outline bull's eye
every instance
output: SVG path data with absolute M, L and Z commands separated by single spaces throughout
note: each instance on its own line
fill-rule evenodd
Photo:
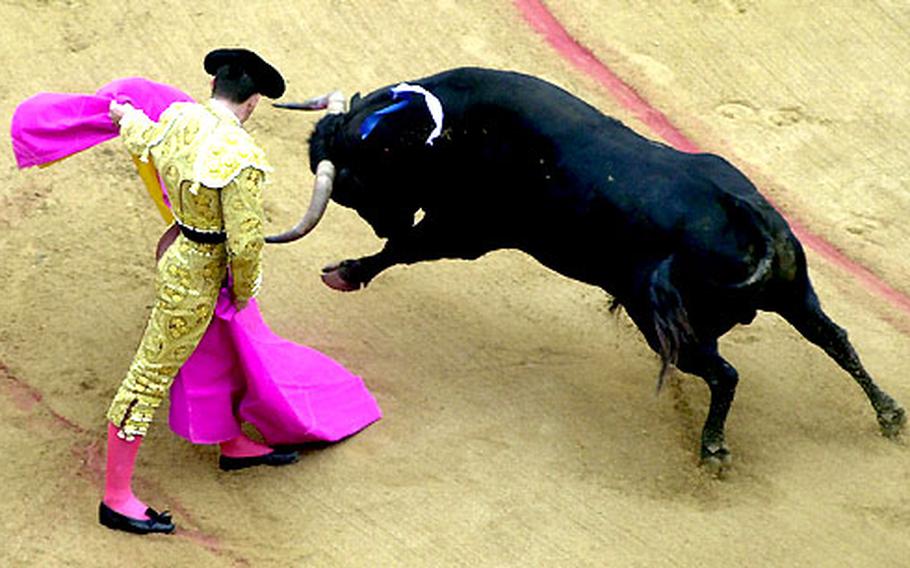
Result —
M 423 219 L 425 215 L 425 211 L 421 208 L 415 212 L 414 217 L 414 221 L 412 226 L 417 224 Z

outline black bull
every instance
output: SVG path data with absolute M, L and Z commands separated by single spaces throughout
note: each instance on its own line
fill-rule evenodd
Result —
M 560 88 L 525 74 L 463 67 L 412 82 L 436 96 L 444 113 L 441 133 L 430 144 L 426 142 L 435 125 L 425 98 L 383 115 L 373 114 L 403 99 L 386 88 L 350 100 L 351 110 L 327 115 L 318 122 L 309 141 L 311 169 L 327 159 L 335 166 L 331 199 L 358 212 L 387 243 L 379 253 L 328 267 L 322 276 L 328 285 L 341 290 L 359 289 L 388 267 L 444 258 L 473 259 L 502 247 L 521 250 L 562 275 L 602 288 L 624 308 L 662 361 L 661 381 L 670 365 L 703 378 L 711 390 L 710 406 L 701 438 L 701 458 L 708 464 L 721 465 L 730 461 L 723 430 L 738 380 L 738 373 L 718 352 L 718 338 L 737 324 L 750 324 L 759 309 L 778 313 L 846 370 L 867 394 L 885 436 L 897 436 L 906 420 L 904 410 L 876 384 L 863 367 L 844 330 L 826 317 L 810 282 L 803 249 L 785 221 L 739 170 L 717 155 L 683 153 L 647 139 Z M 377 124 L 365 137 L 362 122 L 372 115 Z M 271 242 L 284 242 L 301 234 L 272 237 Z

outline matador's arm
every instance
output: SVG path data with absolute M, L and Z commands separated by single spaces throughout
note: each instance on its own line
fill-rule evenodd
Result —
M 238 309 L 245 307 L 247 301 L 258 293 L 261 283 L 261 259 L 264 242 L 263 225 L 262 185 L 264 181 L 264 173 L 252 166 L 243 169 L 235 179 L 221 190 L 222 206 L 227 242 L 228 259 L 232 270 L 234 302 Z
M 147 161 L 150 148 L 160 142 L 172 124 L 171 107 L 160 116 L 159 122 L 152 121 L 141 109 L 137 109 L 128 104 L 118 105 L 122 113 L 119 119 L 120 135 L 129 152 L 143 161 Z

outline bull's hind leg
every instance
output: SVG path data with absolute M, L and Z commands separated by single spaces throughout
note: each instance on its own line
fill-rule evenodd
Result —
M 681 351 L 678 366 L 680 370 L 701 377 L 708 385 L 710 392 L 710 401 L 709 410 L 702 430 L 700 455 L 702 464 L 709 470 L 718 471 L 730 463 L 731 455 L 725 441 L 725 423 L 734 398 L 738 379 L 738 372 L 718 354 L 716 341 L 709 345 L 687 346 Z
M 647 290 L 647 297 L 642 293 L 637 297 L 628 298 L 624 304 L 630 316 L 642 332 L 652 349 L 661 356 L 663 363 L 658 383 L 660 389 L 667 366 L 672 365 L 685 372 L 699 376 L 707 383 L 711 394 L 709 410 L 702 430 L 700 454 L 703 466 L 718 472 L 732 460 L 725 442 L 725 422 L 733 401 L 738 380 L 738 372 L 718 354 L 717 338 L 731 328 L 738 318 L 713 312 L 705 307 L 690 313 L 670 278 L 670 258 L 649 271 L 644 270 L 637 281 L 648 280 L 647 286 L 637 285 L 638 290 Z M 716 312 L 719 306 L 714 301 L 710 307 Z M 689 307 L 699 306 L 690 299 Z M 692 314 L 700 317 L 689 320 Z
M 821 348 L 842 368 L 849 373 L 866 394 L 876 414 L 883 435 L 890 438 L 896 437 L 901 431 L 906 422 L 906 415 L 903 408 L 877 385 L 863 366 L 858 355 L 848 339 L 847 332 L 831 320 L 823 311 L 819 301 L 811 285 L 807 285 L 803 300 L 777 311 L 808 340 Z

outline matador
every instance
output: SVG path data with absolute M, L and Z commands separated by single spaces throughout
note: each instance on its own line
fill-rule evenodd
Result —
M 175 102 L 155 122 L 128 104 L 112 103 L 110 113 L 128 150 L 144 162 L 151 158 L 166 189 L 176 223 L 163 238 L 174 239 L 158 260 L 155 301 L 143 336 L 130 367 L 106 414 L 109 419 L 105 492 L 99 511 L 100 522 L 110 528 L 139 533 L 172 532 L 175 527 L 168 513 L 159 513 L 138 500 L 132 492 L 132 474 L 138 449 L 176 374 L 194 351 L 211 320 L 221 286 L 229 280 L 235 306 L 240 310 L 259 290 L 262 274 L 263 221 L 262 188 L 270 169 L 263 152 L 242 126 L 252 113 L 262 95 L 277 99 L 286 89 L 281 74 L 256 54 L 244 49 L 218 49 L 205 56 L 204 68 L 212 77 L 212 99 L 203 104 Z M 297 452 L 276 450 L 242 436 L 221 444 L 221 464 L 224 469 L 236 469 L 254 464 L 281 465 L 297 460 Z

